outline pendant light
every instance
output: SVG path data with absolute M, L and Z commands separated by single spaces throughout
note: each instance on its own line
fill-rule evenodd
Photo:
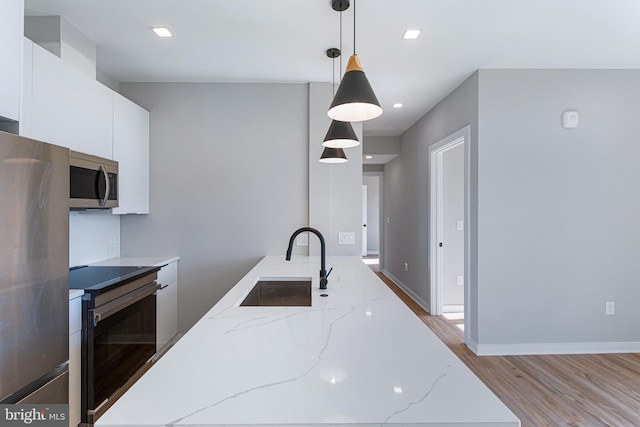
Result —
M 331 123 L 322 145 L 326 147 L 337 148 L 349 148 L 354 147 L 360 144 L 356 134 L 350 122 L 339 121 L 334 119 Z M 338 10 L 340 13 L 340 49 L 331 48 L 326 51 L 327 56 L 333 60 L 332 75 L 333 73 L 332 88 L 335 88 L 335 58 L 340 56 L 340 71 L 342 68 L 342 12 L 350 6 L 348 1 L 333 2 L 333 8 Z M 333 94 L 335 98 L 335 90 Z
M 361 64 L 356 52 L 356 0 L 354 0 L 354 53 L 349 59 L 343 78 L 338 89 L 328 112 L 329 117 L 333 119 L 345 122 L 364 121 L 373 119 L 381 115 L 383 111 L 377 98 L 364 72 Z M 341 2 L 341 0 L 334 0 L 334 6 L 336 2 Z
M 319 161 L 323 163 L 344 163 L 348 161 L 344 152 L 343 148 L 335 148 L 325 147 Z

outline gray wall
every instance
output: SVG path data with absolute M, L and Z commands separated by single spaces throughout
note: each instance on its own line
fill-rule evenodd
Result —
M 367 185 L 367 226 L 366 230 L 367 236 L 367 248 L 368 254 L 378 254 L 380 250 L 380 205 L 381 201 L 380 196 L 380 191 L 381 177 L 379 174 L 373 175 L 369 175 L 365 174 L 363 177 L 363 185 Z
M 363 172 L 384 172 L 384 164 L 363 164 L 362 167 Z
M 640 146 L 637 142 L 637 118 L 640 106 L 640 70 L 480 70 L 431 110 L 402 136 L 401 154 L 385 166 L 385 213 L 390 220 L 385 229 L 385 269 L 428 305 L 429 292 L 428 247 L 428 146 L 468 123 L 471 129 L 470 178 L 470 234 L 471 270 L 465 280 L 469 282 L 469 337 L 481 353 L 557 352 L 623 350 L 640 342 L 640 313 L 635 306 L 640 299 L 640 262 L 640 198 L 638 194 Z M 561 113 L 569 108 L 580 112 L 580 127 L 570 130 L 560 127 Z M 616 315 L 605 316 L 605 301 L 616 302 Z M 402 263 L 409 262 L 409 272 L 405 272 Z
M 384 186 L 384 269 L 407 288 L 428 307 L 430 298 L 429 271 L 429 183 L 428 152 L 429 146 L 469 124 L 471 128 L 471 218 L 477 213 L 477 193 L 475 185 L 477 169 L 474 165 L 477 155 L 478 74 L 476 72 L 457 88 L 410 128 L 401 137 L 401 154 L 385 165 Z M 470 284 L 472 290 L 471 317 L 476 319 L 477 315 L 473 301 L 478 296 L 474 289 L 476 266 L 472 255 L 471 266 Z M 473 241 L 475 223 L 469 224 Z M 404 268 L 404 262 L 408 263 L 408 272 Z M 478 332 L 471 329 L 470 334 Z M 475 242 L 472 242 L 472 254 Z
M 640 218 L 638 118 L 640 113 L 640 70 L 481 70 L 480 74 L 479 101 L 480 116 L 478 257 L 480 298 L 479 344 L 640 341 L 640 312 L 637 307 L 640 296 Z M 579 128 L 571 130 L 560 128 L 561 113 L 568 108 L 580 112 Z M 605 301 L 616 301 L 616 316 L 605 316 Z
M 364 136 L 363 143 L 363 154 L 400 154 L 400 136 Z
M 285 254 L 289 236 L 294 229 L 308 222 L 308 84 L 198 84 L 122 83 L 120 89 L 123 94 L 150 111 L 150 214 L 123 216 L 121 222 L 122 239 L 121 248 L 122 255 L 179 255 L 179 329 L 184 332 L 197 320 L 266 254 Z

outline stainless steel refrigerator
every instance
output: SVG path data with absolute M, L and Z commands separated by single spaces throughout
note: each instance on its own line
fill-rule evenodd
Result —
M 69 195 L 69 153 L 68 149 L 6 133 L 0 131 L 0 403 L 41 403 L 52 404 L 68 402 L 68 341 Z

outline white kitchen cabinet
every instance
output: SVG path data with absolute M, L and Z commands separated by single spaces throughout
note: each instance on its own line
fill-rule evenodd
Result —
M 77 297 L 69 299 L 69 423 L 70 427 L 75 427 L 80 423 L 81 407 L 81 340 L 82 318 L 81 312 L 82 306 L 81 291 Z
M 31 137 L 47 142 L 67 147 L 73 150 L 111 159 L 113 155 L 112 145 L 113 137 L 113 92 L 105 86 L 84 74 L 71 65 L 36 44 L 33 44 L 32 95 L 30 116 L 31 124 Z
M 14 121 L 19 121 L 22 58 L 24 14 L 24 0 L 0 0 L 0 52 L 3 52 L 0 56 L 0 117 Z
M 32 138 L 32 96 L 33 64 L 33 42 L 25 37 L 23 37 L 23 60 L 22 71 L 21 94 L 20 110 L 19 135 Z
M 119 94 L 114 93 L 113 110 L 113 159 L 119 162 L 119 207 L 112 210 L 113 214 L 149 214 L 149 112 Z
M 157 293 L 157 321 L 156 325 L 157 333 L 157 337 L 156 358 L 160 356 L 172 343 L 177 334 L 177 293 L 178 283 L 177 268 L 178 262 L 174 261 L 163 267 L 158 274 L 158 282 L 162 287 Z

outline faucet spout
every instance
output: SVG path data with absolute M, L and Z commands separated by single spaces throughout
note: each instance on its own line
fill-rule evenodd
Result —
M 291 235 L 286 255 L 286 260 L 290 262 L 293 249 L 293 245 L 296 237 L 303 232 L 310 232 L 314 234 L 319 238 L 321 246 L 321 267 L 319 275 L 320 275 L 320 289 L 327 289 L 328 275 L 326 269 L 326 246 L 324 237 L 317 229 L 310 227 L 302 227 L 297 230 Z

